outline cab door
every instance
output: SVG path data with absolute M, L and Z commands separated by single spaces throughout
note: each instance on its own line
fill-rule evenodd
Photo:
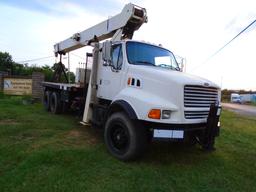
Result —
M 121 84 L 123 80 L 124 73 L 123 60 L 123 55 L 122 44 L 116 44 L 112 46 L 111 53 L 111 63 L 108 65 L 103 65 L 103 61 L 100 67 L 98 78 L 99 82 L 98 83 L 98 87 L 97 96 L 104 99 L 111 100 L 118 94 L 121 89 Z

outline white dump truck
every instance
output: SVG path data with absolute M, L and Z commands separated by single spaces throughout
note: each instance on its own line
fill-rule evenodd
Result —
M 210 150 L 214 148 L 215 137 L 219 135 L 220 97 L 220 88 L 212 82 L 198 77 L 183 73 L 175 58 L 174 54 L 168 49 L 153 44 L 132 40 L 133 33 L 140 28 L 142 24 L 148 21 L 146 10 L 133 4 L 127 4 L 120 13 L 84 31 L 75 34 L 71 37 L 54 45 L 55 53 L 60 59 L 58 72 L 64 72 L 60 57 L 69 52 L 85 46 L 93 46 L 93 53 L 87 53 L 87 58 L 92 57 L 92 69 L 84 68 L 84 80 L 78 84 L 73 84 L 53 82 L 44 82 L 44 107 L 53 113 L 59 113 L 68 108 L 76 108 L 82 111 L 82 123 L 103 128 L 105 141 L 107 148 L 112 155 L 121 160 L 131 160 L 141 155 L 152 139 L 167 140 L 186 140 L 192 143 L 198 142 L 205 149 Z

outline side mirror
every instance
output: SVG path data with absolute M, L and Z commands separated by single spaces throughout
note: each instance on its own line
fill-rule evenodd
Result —
M 103 44 L 102 50 L 102 54 L 103 64 L 105 66 L 109 66 L 111 63 L 111 54 L 112 42 L 110 41 L 105 41 Z
M 184 72 L 184 66 L 185 68 L 183 61 L 182 61 L 179 66 L 181 72 Z
M 185 72 L 186 60 L 187 59 L 177 56 L 179 57 L 176 57 L 178 65 L 180 69 L 180 72 Z
M 187 61 L 186 58 L 183 58 L 182 61 L 182 69 L 181 67 L 182 72 L 186 72 Z

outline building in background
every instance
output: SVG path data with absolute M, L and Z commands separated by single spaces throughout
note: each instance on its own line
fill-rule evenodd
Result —
M 241 102 L 243 103 L 250 102 L 256 102 L 256 93 L 254 94 L 240 94 L 241 98 Z

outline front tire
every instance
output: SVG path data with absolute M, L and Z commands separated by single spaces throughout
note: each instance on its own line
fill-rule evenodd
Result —
M 144 127 L 139 125 L 138 123 L 134 122 L 127 117 L 127 115 L 121 112 L 117 112 L 117 113 L 112 114 L 108 119 L 105 125 L 105 128 L 104 137 L 107 148 L 110 153 L 117 158 L 124 161 L 132 160 L 138 157 L 143 154 L 147 145 L 147 136 L 146 131 Z

